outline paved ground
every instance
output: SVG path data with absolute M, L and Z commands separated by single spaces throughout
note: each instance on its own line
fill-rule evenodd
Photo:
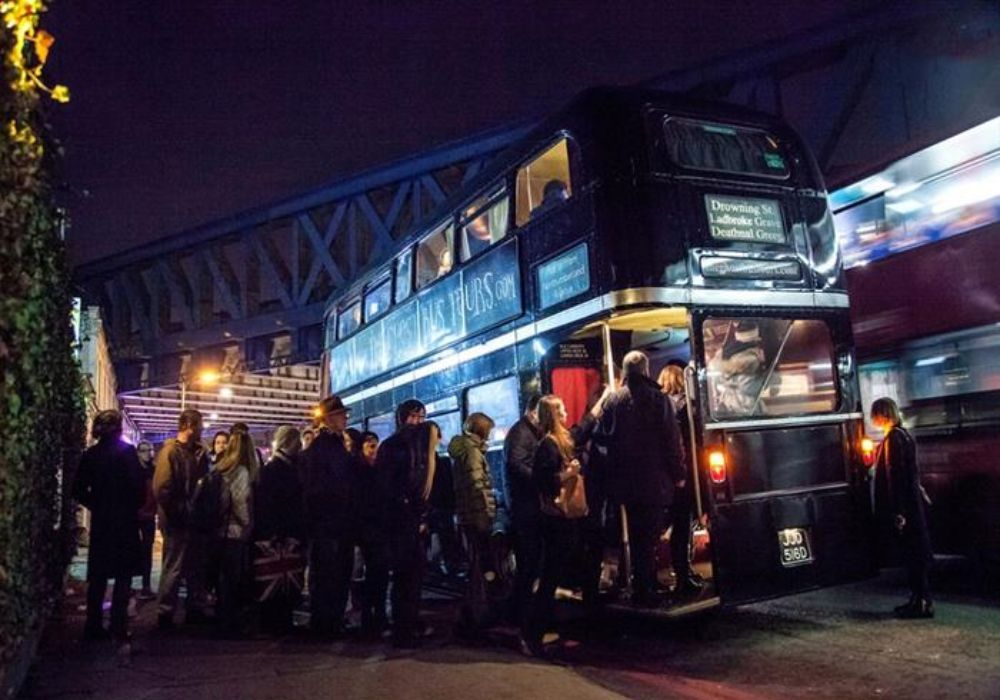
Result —
M 108 643 L 77 642 L 81 622 L 77 596 L 68 601 L 63 621 L 52 624 L 23 698 L 191 699 L 210 698 L 339 698 L 435 698 L 521 698 L 678 698 L 738 700 L 762 698 L 1000 698 L 1000 604 L 997 599 L 969 593 L 961 563 L 940 565 L 935 581 L 938 591 L 938 618 L 932 621 L 901 621 L 884 614 L 903 598 L 898 575 L 891 573 L 876 580 L 732 610 L 681 623 L 613 620 L 594 625 L 577 620 L 566 623 L 567 644 L 558 664 L 525 659 L 514 650 L 512 636 L 499 634 L 493 645 L 471 648 L 451 639 L 448 630 L 455 603 L 439 601 L 429 605 L 425 617 L 438 630 L 418 652 L 397 652 L 387 645 L 352 642 L 321 644 L 295 637 L 279 640 L 215 641 L 206 630 L 181 629 L 165 635 L 154 630 L 152 604 L 141 610 L 135 625 L 140 650 L 124 668 Z

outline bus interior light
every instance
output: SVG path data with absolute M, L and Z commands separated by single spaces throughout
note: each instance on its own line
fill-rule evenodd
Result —
M 718 484 L 724 483 L 726 479 L 726 463 L 725 454 L 720 450 L 714 450 L 709 453 L 708 466 L 709 464 L 709 472 L 712 482 Z

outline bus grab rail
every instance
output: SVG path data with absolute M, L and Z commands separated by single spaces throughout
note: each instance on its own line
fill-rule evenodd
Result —
M 707 422 L 703 425 L 705 430 L 729 430 L 759 427 L 763 428 L 791 426 L 815 425 L 832 423 L 864 418 L 862 412 L 846 412 L 842 413 L 808 416 L 782 417 L 745 420 Z

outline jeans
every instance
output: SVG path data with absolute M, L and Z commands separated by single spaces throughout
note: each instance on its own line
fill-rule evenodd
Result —
M 544 635 L 554 618 L 555 602 L 555 590 L 564 577 L 570 563 L 575 555 L 579 537 L 579 526 L 577 521 L 558 517 L 543 515 L 541 526 L 543 549 L 542 564 L 538 588 L 533 597 L 528 617 L 525 625 L 522 629 L 522 636 L 530 643 L 541 643 Z
M 249 542 L 228 538 L 221 541 L 220 545 L 221 557 L 219 569 L 218 598 L 218 616 L 225 632 L 238 633 L 241 627 L 241 616 L 249 597 Z
M 633 503 L 626 505 L 630 546 L 632 555 L 633 573 L 633 597 L 637 600 L 647 599 L 656 591 L 656 569 L 655 548 L 662 529 L 663 515 L 663 505 Z
M 142 585 L 143 589 L 151 589 L 151 577 L 153 550 L 156 529 L 155 520 L 149 520 L 147 521 L 140 521 L 139 525 L 141 544 L 142 546 L 140 571 L 142 578 Z
M 182 580 L 186 582 L 187 588 L 186 610 L 203 612 L 205 601 L 204 576 L 205 570 L 205 539 L 185 530 L 169 530 L 164 532 L 163 558 L 158 597 L 159 615 L 172 617 L 176 608 L 180 584 Z

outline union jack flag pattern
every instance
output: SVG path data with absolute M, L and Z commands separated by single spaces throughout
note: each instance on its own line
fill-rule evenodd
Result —
M 300 592 L 304 585 L 305 559 L 300 542 L 293 538 L 277 538 L 254 542 L 253 570 L 257 600 L 261 602 L 268 600 L 277 595 Z

